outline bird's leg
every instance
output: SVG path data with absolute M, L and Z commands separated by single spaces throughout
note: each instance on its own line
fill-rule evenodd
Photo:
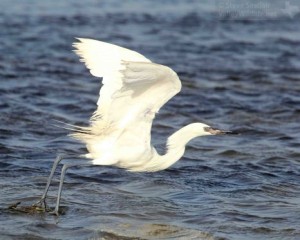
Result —
M 62 169 L 61 172 L 60 182 L 58 192 L 56 205 L 54 211 L 51 212 L 51 214 L 53 214 L 57 216 L 59 216 L 59 208 L 60 202 L 63 186 L 63 184 L 67 169 L 71 168 L 69 167 L 80 166 L 89 166 L 92 164 L 90 163 L 80 164 L 76 163 L 78 164 L 64 164 Z
M 56 169 L 59 163 L 65 158 L 64 155 L 60 154 L 58 154 L 53 164 L 51 172 L 48 178 L 46 186 L 42 196 L 40 200 L 32 206 L 36 206 L 43 207 L 45 211 L 47 207 L 46 202 L 46 198 L 51 182 Z
M 53 164 L 50 175 L 49 175 L 45 189 L 41 198 L 37 203 L 33 204 L 33 206 L 40 207 L 42 207 L 45 211 L 47 208 L 46 199 L 49 188 L 54 175 L 55 171 L 56 170 L 58 165 L 63 159 L 70 158 L 81 158 L 81 156 L 75 155 L 70 155 L 58 154 Z
M 54 211 L 52 212 L 50 212 L 58 216 L 59 214 L 59 207 L 60 201 L 62 190 L 64 179 L 67 169 L 73 166 L 77 166 L 74 164 L 70 165 L 64 164 L 62 170 L 61 169 L 61 174 L 59 186 L 58 192 L 56 205 Z

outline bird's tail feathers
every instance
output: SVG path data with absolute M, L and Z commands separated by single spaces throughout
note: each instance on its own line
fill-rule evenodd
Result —
M 54 124 L 54 126 L 65 129 L 70 131 L 69 136 L 74 138 L 80 141 L 85 142 L 85 139 L 89 136 L 91 135 L 91 131 L 90 127 L 84 127 L 67 123 L 62 121 L 56 120 L 55 121 L 60 124 L 58 125 Z

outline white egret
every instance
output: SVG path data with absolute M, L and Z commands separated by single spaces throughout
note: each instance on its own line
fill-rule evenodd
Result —
M 187 125 L 170 136 L 167 141 L 167 149 L 166 154 L 160 155 L 151 144 L 151 127 L 155 115 L 164 104 L 181 90 L 181 83 L 176 73 L 168 67 L 154 63 L 139 53 L 112 44 L 90 39 L 78 38 L 79 42 L 74 43 L 75 51 L 90 71 L 92 75 L 103 78 L 97 108 L 90 120 L 90 125 L 86 127 L 74 126 L 71 136 L 85 144 L 89 153 L 82 157 L 89 159 L 88 163 L 98 165 L 111 165 L 137 172 L 152 172 L 166 169 L 180 159 L 185 151 L 185 146 L 192 138 L 208 135 L 224 134 L 229 132 L 214 129 L 204 123 L 194 123 Z M 52 178 L 57 166 L 64 157 L 59 155 L 53 165 L 43 196 L 35 206 L 40 205 L 46 209 L 46 197 Z M 57 201 L 54 213 L 58 215 L 60 200 L 65 173 L 68 168 L 78 164 L 74 161 L 74 164 L 64 164 L 62 170 Z

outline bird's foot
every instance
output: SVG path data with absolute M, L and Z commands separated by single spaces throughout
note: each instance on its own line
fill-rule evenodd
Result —
M 45 198 L 41 198 L 39 201 L 32 205 L 33 208 L 34 206 L 37 210 L 46 212 L 49 211 L 49 208 L 47 207 L 46 200 Z

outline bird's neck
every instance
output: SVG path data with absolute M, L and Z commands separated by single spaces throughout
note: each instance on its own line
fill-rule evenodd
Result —
M 172 134 L 168 139 L 167 144 L 167 151 L 165 155 L 160 156 L 160 163 L 162 168 L 161 170 L 169 167 L 179 160 L 183 155 L 185 151 L 186 144 L 191 140 L 197 136 L 191 131 L 191 127 L 192 126 L 188 125 Z

